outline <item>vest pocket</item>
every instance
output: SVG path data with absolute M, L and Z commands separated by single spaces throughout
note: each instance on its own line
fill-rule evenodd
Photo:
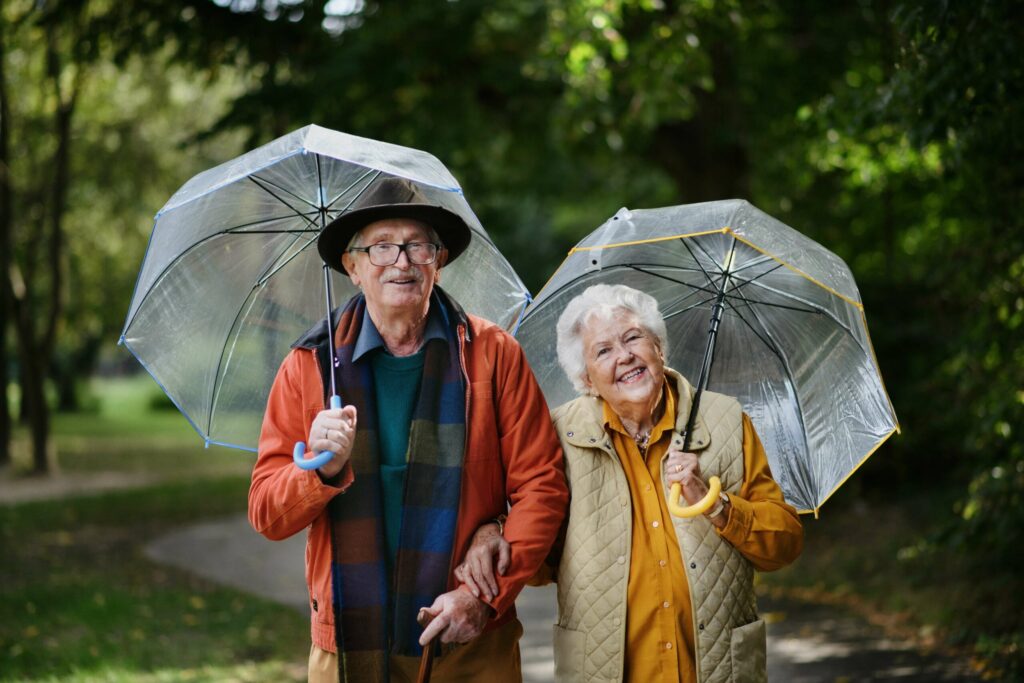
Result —
M 730 639 L 730 649 L 732 669 L 732 676 L 731 680 L 735 683 L 760 683 L 767 680 L 766 669 L 766 627 L 763 619 L 759 619 L 751 623 L 732 629 Z
M 584 670 L 586 642 L 586 636 L 585 632 L 569 629 L 554 623 L 553 628 L 553 644 L 555 664 L 555 679 L 560 682 L 571 681 L 584 682 Z

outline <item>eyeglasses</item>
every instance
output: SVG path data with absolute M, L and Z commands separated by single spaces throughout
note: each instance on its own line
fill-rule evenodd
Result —
M 425 242 L 410 242 L 403 244 L 381 242 L 365 247 L 353 247 L 348 250 L 352 252 L 363 252 L 367 254 L 372 265 L 379 266 L 389 266 L 396 263 L 400 255 L 404 250 L 410 263 L 414 265 L 428 265 L 435 261 L 440 244 Z

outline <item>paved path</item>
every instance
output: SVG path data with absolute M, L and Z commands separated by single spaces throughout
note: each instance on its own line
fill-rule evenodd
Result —
M 927 655 L 916 650 L 912 643 L 889 639 L 859 618 L 832 607 L 762 599 L 759 604 L 768 621 L 768 680 L 780 683 L 800 683 L 872 681 L 896 681 L 908 683 L 930 683 L 938 681 L 975 681 L 963 663 L 940 655 Z M 305 537 L 303 533 L 282 542 L 269 542 L 254 532 L 243 515 L 189 527 L 156 540 L 145 548 L 149 558 L 186 569 L 215 581 L 247 591 L 253 591 L 308 613 L 303 566 Z M 554 680 L 550 634 L 555 612 L 553 587 L 527 588 L 516 603 L 526 630 L 522 642 L 524 680 L 528 683 L 547 683 Z

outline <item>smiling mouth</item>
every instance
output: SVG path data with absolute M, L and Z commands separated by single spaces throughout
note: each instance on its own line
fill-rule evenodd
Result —
M 625 383 L 629 383 L 637 379 L 646 372 L 646 368 L 640 367 L 625 374 L 619 378 L 619 381 Z

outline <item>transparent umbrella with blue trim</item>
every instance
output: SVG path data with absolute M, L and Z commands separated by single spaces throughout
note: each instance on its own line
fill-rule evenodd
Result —
M 461 216 L 472 230 L 472 241 L 460 258 L 444 269 L 444 288 L 469 312 L 491 320 L 508 329 L 515 325 L 529 298 L 526 287 L 483 229 L 453 175 L 430 153 L 309 125 L 200 174 L 185 183 L 158 212 L 120 340 L 153 377 L 208 444 L 214 444 L 255 451 L 267 397 L 276 372 L 292 343 L 319 320 L 325 320 L 334 300 L 344 301 L 357 292 L 348 278 L 326 267 L 316 251 L 320 231 L 380 178 L 399 177 L 411 181 L 432 201 Z

